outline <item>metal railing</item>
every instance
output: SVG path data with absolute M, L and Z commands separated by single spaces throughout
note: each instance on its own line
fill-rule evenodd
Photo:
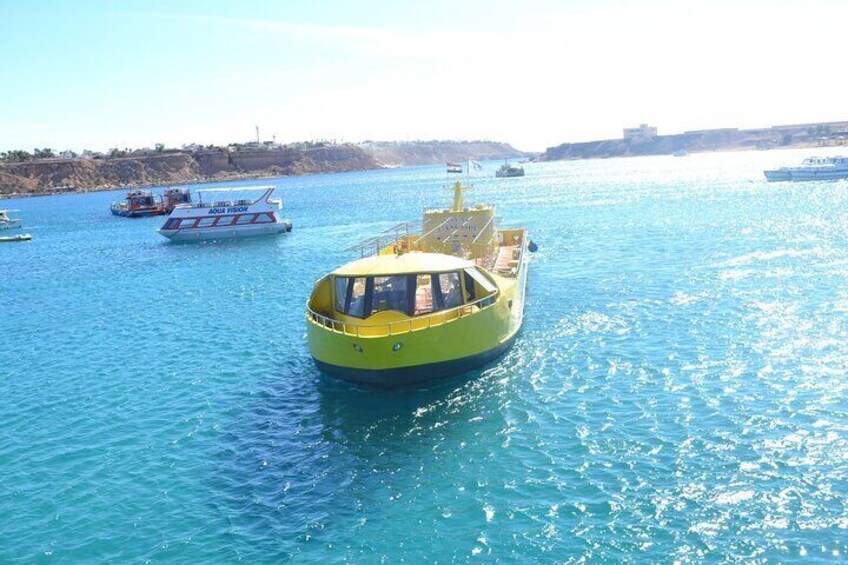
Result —
M 409 242 L 414 235 L 421 229 L 421 223 L 417 221 L 399 223 L 385 230 L 378 235 L 361 241 L 355 245 L 347 248 L 343 251 L 357 251 L 360 255 L 363 258 L 380 254 L 384 249 L 393 245 L 397 248 L 401 247 L 401 242 L 405 241 Z
M 355 337 L 381 337 L 392 336 L 425 329 L 446 324 L 465 317 L 475 313 L 474 307 L 479 311 L 495 303 L 499 293 L 497 289 L 492 294 L 455 308 L 440 311 L 399 321 L 374 324 L 364 324 L 343 322 L 315 312 L 307 305 L 307 318 L 312 322 L 334 332 Z

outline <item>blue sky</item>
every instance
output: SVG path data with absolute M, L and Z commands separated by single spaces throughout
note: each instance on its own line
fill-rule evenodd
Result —
M 259 124 L 263 138 L 285 141 L 325 138 L 352 141 L 371 139 L 490 139 L 507 141 L 522 149 L 540 150 L 562 142 L 621 136 L 621 127 L 649 121 L 665 133 L 712 127 L 752 127 L 784 123 L 846 119 L 845 76 L 839 69 L 845 52 L 843 22 L 848 21 L 848 3 L 840 0 L 671 2 L 661 0 L 572 2 L 519 1 L 215 2 L 24 2 L 0 0 L 0 149 L 41 147 L 91 149 L 245 141 Z

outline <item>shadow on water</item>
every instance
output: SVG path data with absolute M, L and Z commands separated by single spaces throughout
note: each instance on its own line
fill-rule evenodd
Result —
M 227 536 L 233 556 L 292 557 L 305 550 L 304 542 L 335 543 L 333 532 L 354 528 L 371 507 L 371 499 L 393 481 L 416 481 L 427 462 L 462 441 L 475 414 L 485 413 L 497 420 L 501 419 L 499 398 L 492 389 L 500 385 L 502 374 L 491 367 L 425 388 L 395 391 L 362 388 L 320 374 L 307 354 L 300 353 L 280 364 L 277 374 L 259 380 L 261 389 L 245 392 L 245 400 L 229 414 L 227 429 L 220 430 L 218 460 L 212 483 L 214 513 L 223 520 L 218 533 Z

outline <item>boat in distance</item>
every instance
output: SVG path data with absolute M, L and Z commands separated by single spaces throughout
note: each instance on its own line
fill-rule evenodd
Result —
M 506 160 L 503 165 L 500 166 L 498 170 L 496 170 L 495 176 L 498 178 L 502 178 L 519 177 L 524 176 L 524 168 L 520 165 L 510 165 Z
M 30 241 L 32 238 L 32 234 L 19 234 L 11 236 L 6 236 L 0 237 L 0 242 L 4 243 L 7 242 Z
M 253 186 L 228 189 L 207 189 L 195 190 L 199 198 L 197 202 L 177 205 L 158 231 L 161 235 L 173 241 L 192 241 L 246 237 L 291 232 L 292 224 L 290 220 L 281 218 L 282 206 L 280 201 L 272 198 L 276 186 Z M 222 193 L 232 194 L 243 192 L 261 192 L 260 196 L 254 199 L 248 198 L 233 199 L 225 197 L 218 199 Z M 203 194 L 213 195 L 213 199 L 204 202 Z
M 150 190 L 138 190 L 130 190 L 125 197 L 123 201 L 115 202 L 111 205 L 110 209 L 112 214 L 117 216 L 134 218 L 147 217 L 166 214 L 160 201 Z
M 22 220 L 19 218 L 13 218 L 9 216 L 9 213 L 14 212 L 19 212 L 19 210 L 0 210 L 0 231 L 14 230 L 22 227 Z
M 160 196 L 156 196 L 151 191 L 138 189 L 129 191 L 122 202 L 113 202 L 111 208 L 112 214 L 126 218 L 146 218 L 152 216 L 161 216 L 169 213 L 179 205 L 191 203 L 191 192 L 186 188 L 169 188 Z
M 468 188 L 457 182 L 454 186 L 454 205 L 448 209 L 425 210 L 420 231 L 405 223 L 357 246 L 363 257 L 333 271 L 316 282 L 306 308 L 308 342 L 313 359 L 321 372 L 350 381 L 387 388 L 410 386 L 469 371 L 494 361 L 511 346 L 522 324 L 530 249 L 535 249 L 524 228 L 502 229 L 497 228 L 493 206 L 463 207 L 463 191 Z
M 833 157 L 811 157 L 804 159 L 800 166 L 790 167 L 783 167 L 773 170 L 765 170 L 764 173 L 768 181 L 798 181 L 821 180 L 835 180 L 848 178 L 848 157 L 840 156 Z

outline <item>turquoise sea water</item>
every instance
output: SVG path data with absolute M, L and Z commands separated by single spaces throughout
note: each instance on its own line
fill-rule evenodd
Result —
M 526 225 L 540 247 L 531 264 L 524 330 L 510 353 L 485 371 L 423 390 L 382 392 L 331 381 L 312 366 L 305 340 L 304 305 L 314 280 L 353 257 L 342 249 L 401 220 L 420 218 L 421 207 L 449 202 L 442 166 L 275 180 L 295 229 L 286 236 L 222 243 L 174 245 L 154 233 L 162 219 L 114 219 L 107 208 L 118 192 L 5 201 L 3 207 L 20 208 L 33 242 L 0 246 L 0 299 L 4 338 L 0 343 L 0 562 L 496 562 L 840 562 L 848 548 L 848 182 L 766 184 L 761 172 L 766 166 L 797 161 L 808 152 L 755 152 L 526 165 L 524 179 L 477 178 L 469 199 L 495 203 L 506 224 Z

